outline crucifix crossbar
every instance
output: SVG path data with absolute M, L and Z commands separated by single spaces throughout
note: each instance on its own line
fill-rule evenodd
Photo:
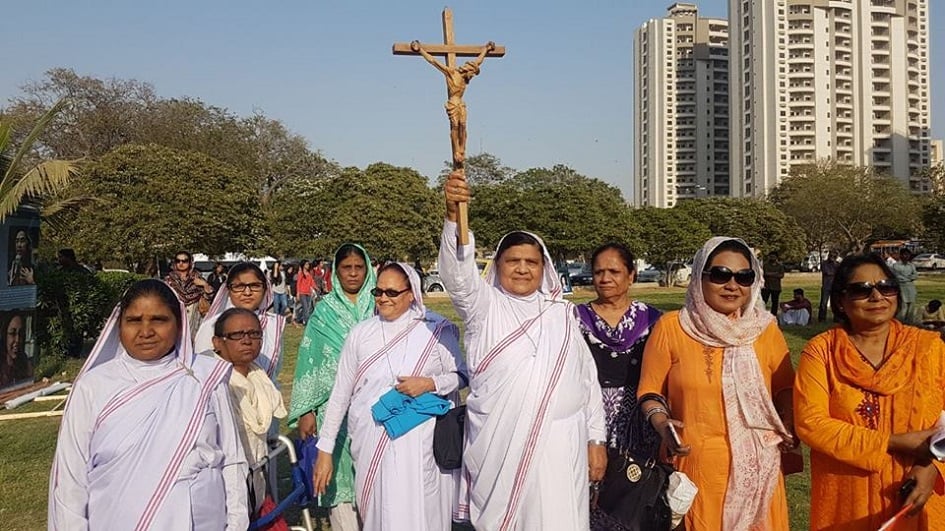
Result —
M 444 44 L 423 44 L 418 41 L 407 43 L 395 43 L 392 50 L 394 55 L 420 55 L 441 72 L 446 78 L 448 100 L 445 105 L 450 124 L 450 130 L 453 170 L 460 170 L 464 168 L 466 138 L 466 108 L 462 98 L 466 88 L 472 77 L 479 74 L 481 64 L 486 57 L 501 57 L 505 55 L 505 48 L 490 41 L 485 45 L 457 45 L 454 38 L 452 13 L 448 7 L 442 13 Z M 458 204 L 458 239 L 460 244 L 468 244 L 468 205 L 464 202 Z M 477 58 L 460 66 L 455 65 L 457 56 Z M 445 57 L 445 64 L 438 61 L 435 57 Z

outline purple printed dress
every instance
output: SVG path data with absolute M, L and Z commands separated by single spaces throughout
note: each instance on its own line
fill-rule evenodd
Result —
M 659 310 L 642 302 L 634 301 L 614 328 L 595 312 L 590 303 L 577 306 L 580 330 L 592 353 L 598 370 L 598 379 L 601 386 L 607 432 L 607 443 L 610 448 L 628 449 L 640 456 L 657 457 L 661 437 L 643 419 L 637 406 L 636 394 L 641 371 L 644 348 L 652 327 L 662 314 Z M 591 512 L 591 529 L 595 531 L 620 531 L 624 528 L 598 509 Z

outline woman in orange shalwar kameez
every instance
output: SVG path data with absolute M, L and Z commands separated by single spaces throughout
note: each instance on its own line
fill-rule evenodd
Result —
M 689 476 L 700 490 L 684 520 L 686 531 L 786 531 L 789 526 L 784 482 L 780 469 L 780 452 L 796 448 L 797 442 L 792 432 L 791 395 L 794 374 L 786 342 L 773 316 L 757 304 L 762 283 L 760 265 L 743 240 L 719 237 L 710 239 L 694 258 L 694 278 L 688 289 L 684 309 L 664 315 L 655 326 L 645 350 L 638 394 L 644 415 L 660 435 L 670 455 L 677 456 L 676 467 Z M 670 432 L 670 424 L 676 427 L 684 445 L 676 444 Z
M 796 428 L 801 439 L 811 447 L 811 530 L 875 530 L 907 504 L 913 504 L 911 515 L 896 526 L 896 531 L 945 529 L 945 498 L 942 494 L 942 464 L 932 460 L 928 440 L 945 405 L 945 347 L 937 333 L 905 326 L 894 319 L 899 302 L 899 288 L 891 271 L 880 258 L 871 255 L 847 257 L 839 266 L 831 294 L 831 306 L 841 325 L 815 337 L 805 346 L 798 369 L 795 391 Z M 899 494 L 901 485 L 914 477 L 916 486 L 903 498 Z

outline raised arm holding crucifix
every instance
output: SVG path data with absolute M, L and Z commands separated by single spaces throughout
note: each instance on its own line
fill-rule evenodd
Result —
M 417 40 L 410 42 L 411 50 L 418 53 L 446 77 L 448 97 L 445 107 L 450 123 L 453 160 L 454 168 L 461 168 L 464 162 L 465 154 L 467 113 L 463 97 L 465 90 L 472 78 L 480 73 L 480 66 L 489 52 L 496 49 L 495 43 L 491 41 L 482 47 L 481 51 L 475 60 L 469 61 L 458 67 L 450 67 L 440 62 L 426 51 Z

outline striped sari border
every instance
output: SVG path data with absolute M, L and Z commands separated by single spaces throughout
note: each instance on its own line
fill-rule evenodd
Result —
M 143 531 L 149 528 L 157 512 L 170 490 L 178 475 L 184 459 L 191 449 L 198 434 L 204 417 L 207 403 L 213 390 L 222 378 L 231 367 L 229 363 L 220 361 L 205 382 L 193 413 L 182 438 L 163 476 L 144 511 L 135 528 L 136 531 Z

